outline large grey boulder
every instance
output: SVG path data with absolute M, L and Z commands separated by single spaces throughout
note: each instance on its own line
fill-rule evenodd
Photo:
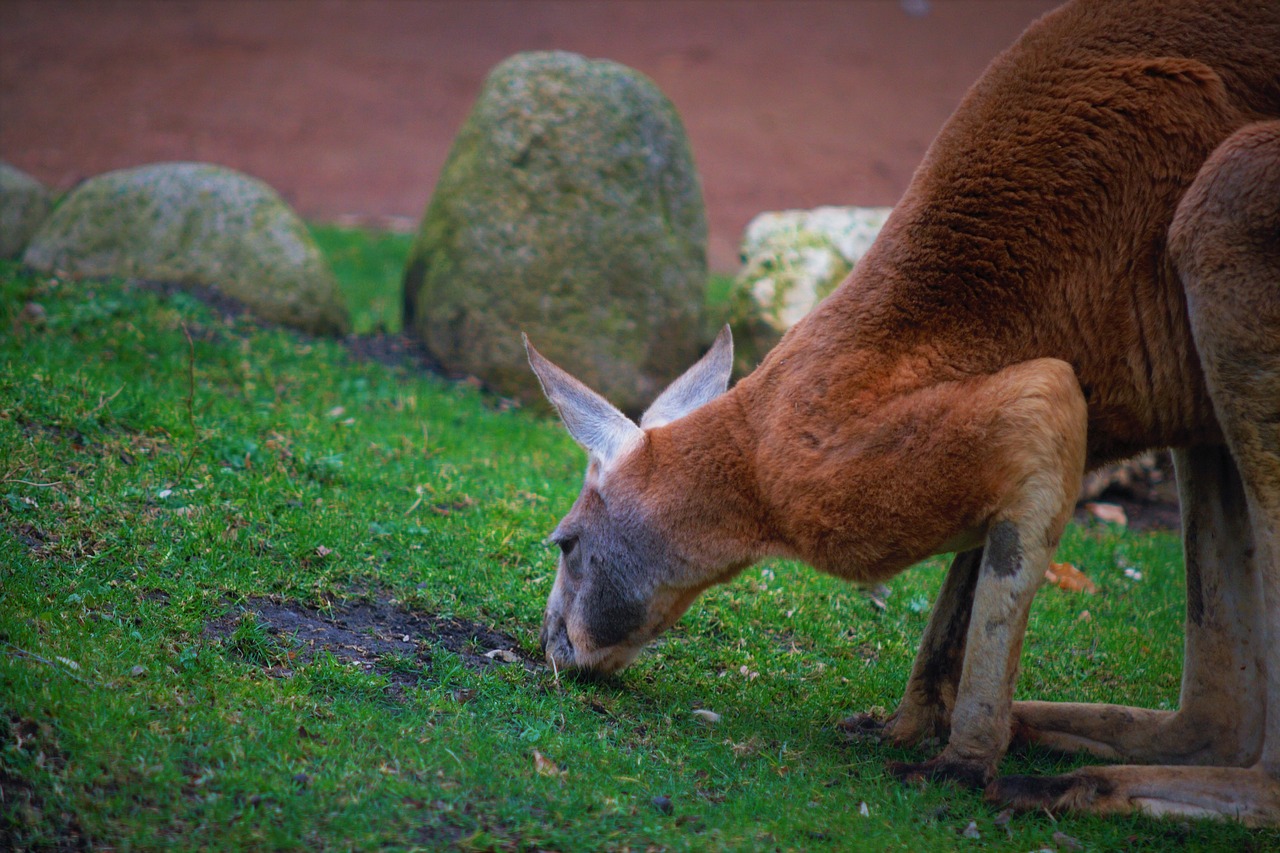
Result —
M 114 275 L 173 283 L 209 286 L 237 300 L 262 319 L 320 334 L 344 333 L 349 327 L 348 313 L 332 273 L 302 221 L 267 184 L 225 167 L 195 163 L 168 163 L 110 172 L 90 179 L 73 190 L 44 223 L 22 257 L 30 267 L 78 276 Z
M 39 181 L 11 165 L 0 161 L 0 258 L 10 258 L 19 256 L 27 245 L 31 237 L 52 209 L 52 195 Z
M 492 70 L 471 113 L 455 141 L 421 225 L 404 276 L 405 327 L 417 334 L 447 370 L 475 375 L 502 393 L 534 401 L 542 398 L 525 358 L 520 333 L 526 331 L 541 352 L 567 367 L 626 411 L 637 411 L 696 358 L 706 283 L 706 225 L 701 190 L 683 128 L 674 108 L 650 80 L 625 66 L 562 52 L 517 54 Z

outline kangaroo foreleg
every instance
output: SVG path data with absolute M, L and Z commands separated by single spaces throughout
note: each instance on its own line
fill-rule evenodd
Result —
M 984 547 L 958 559 L 951 593 L 941 598 L 909 687 L 924 688 L 925 694 L 905 697 L 904 706 L 914 714 L 907 719 L 945 723 L 948 707 L 945 694 L 955 657 L 962 659 L 950 715 L 950 737 L 939 757 L 922 764 L 895 765 L 894 772 L 901 777 L 946 777 L 979 787 L 989 782 L 1009 743 L 1013 691 L 1031 602 L 1041 583 L 1077 495 L 1084 461 L 1085 409 L 1080 389 L 1068 365 L 1047 360 L 1017 365 L 992 378 L 991 403 L 998 405 L 991 433 L 994 453 L 1008 473 L 1007 487 L 998 510 L 988 520 Z M 963 615 L 965 573 L 968 559 L 978 563 L 968 618 Z M 963 625 L 963 641 L 951 633 Z M 929 676 L 931 666 L 944 675 Z M 928 708 L 920 700 L 937 699 Z M 944 642 L 949 636 L 955 644 L 949 649 Z
M 902 700 L 896 710 L 887 720 L 881 721 L 869 714 L 859 714 L 842 721 L 841 728 L 850 733 L 876 736 L 897 745 L 912 745 L 931 738 L 945 739 L 950 730 L 950 719 L 958 688 L 964 659 L 965 643 L 983 550 L 978 548 L 961 552 L 955 556 L 946 576 L 933 609 Z

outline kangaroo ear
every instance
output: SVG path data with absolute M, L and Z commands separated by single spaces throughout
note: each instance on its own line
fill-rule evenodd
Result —
M 640 424 L 642 428 L 658 427 L 676 420 L 723 394 L 727 389 L 733 365 L 733 345 L 730 327 L 726 325 L 720 332 L 709 351 L 694 365 L 664 390 L 644 414 Z
M 522 336 L 529 362 L 546 396 L 558 412 L 570 435 L 606 468 L 635 440 L 643 436 L 642 430 L 601 396 L 538 353 L 526 336 Z

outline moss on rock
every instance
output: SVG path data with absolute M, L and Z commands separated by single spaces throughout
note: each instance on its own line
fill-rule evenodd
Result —
M 303 223 L 267 184 L 231 169 L 200 163 L 165 163 L 111 172 L 88 180 L 70 193 L 34 236 L 22 259 L 31 267 L 79 276 L 117 275 L 171 283 L 207 285 L 245 304 L 254 314 L 266 320 L 321 334 L 343 333 L 349 329 L 349 317 L 334 277 Z
M 38 181 L 24 172 L 4 162 L 0 162 L 0 258 L 11 258 L 19 256 L 53 207 L 52 194 Z
M 494 69 L 453 145 L 407 263 L 404 281 L 405 327 L 414 331 L 447 369 L 475 375 L 503 393 L 528 399 L 541 397 L 524 357 L 519 333 L 525 330 L 540 349 L 628 411 L 638 410 L 696 357 L 706 278 L 706 221 L 700 186 L 681 122 L 670 103 L 649 79 L 621 65 L 561 52 L 517 54 Z

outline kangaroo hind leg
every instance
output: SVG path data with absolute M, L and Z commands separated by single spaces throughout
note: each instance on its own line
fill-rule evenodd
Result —
M 1088 768 L 1054 778 L 1005 777 L 988 786 L 988 798 L 1025 808 L 1074 809 L 1102 813 L 1140 811 L 1156 815 L 1215 816 L 1257 825 L 1280 825 L 1280 120 L 1243 127 L 1211 155 L 1179 205 L 1170 233 L 1170 249 L 1185 288 L 1192 331 L 1215 412 L 1243 488 L 1248 520 L 1234 519 L 1250 527 L 1256 589 L 1261 591 L 1251 648 L 1257 650 L 1257 660 L 1240 659 L 1247 653 L 1226 634 L 1223 647 L 1192 649 L 1201 659 L 1187 663 L 1193 670 L 1223 653 L 1253 678 L 1243 688 L 1259 703 L 1249 719 L 1262 722 L 1261 749 L 1241 749 L 1241 755 L 1255 751 L 1258 757 L 1247 767 L 1136 765 Z M 1230 525 L 1220 523 L 1213 535 L 1231 536 Z M 1227 552 L 1209 558 L 1240 560 Z M 1228 566 L 1220 572 L 1224 578 L 1237 569 Z M 1196 495 L 1195 500 L 1212 500 L 1212 495 Z
M 1234 462 L 1226 448 L 1210 447 L 1174 452 L 1182 506 L 1187 597 L 1184 669 L 1178 710 L 1164 711 L 1105 704 L 1022 701 L 1014 704 L 1014 742 L 1037 744 L 1060 752 L 1085 752 L 1105 759 L 1141 763 L 1246 766 L 1255 760 L 1261 746 L 1264 703 L 1260 670 L 1264 630 L 1261 620 L 1262 591 L 1244 490 Z

